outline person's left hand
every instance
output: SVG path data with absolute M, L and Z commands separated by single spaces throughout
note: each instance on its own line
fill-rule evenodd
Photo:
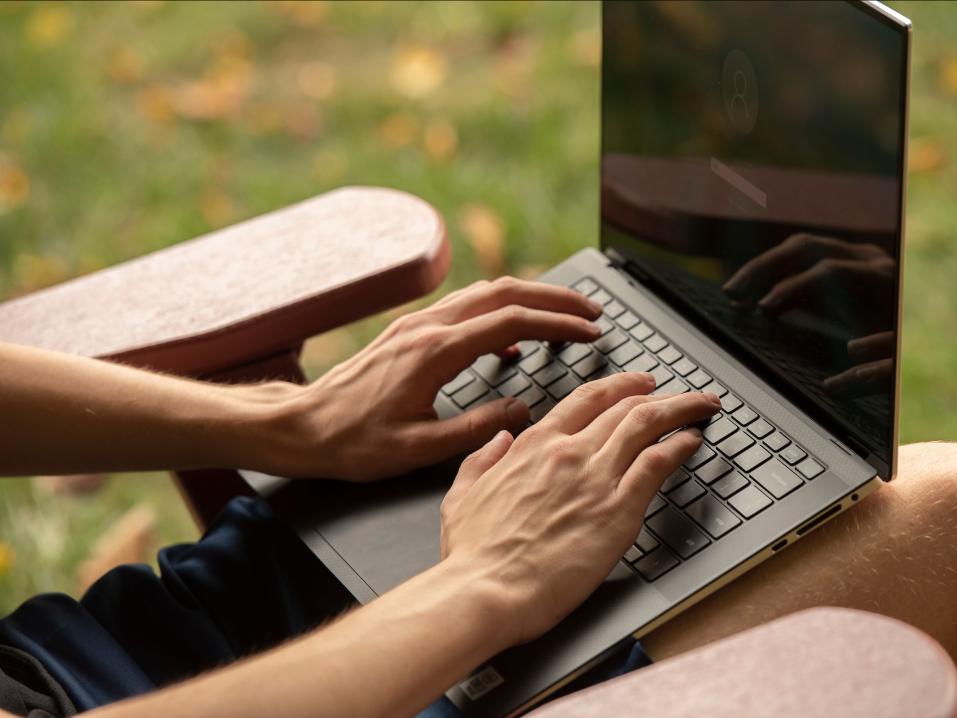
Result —
M 515 342 L 527 339 L 561 342 L 585 342 L 597 339 L 601 331 L 590 320 L 601 316 L 601 307 L 571 289 L 506 277 L 491 282 L 483 281 L 451 294 L 433 306 L 397 319 L 369 346 L 307 387 L 273 384 L 259 388 L 263 399 L 274 396 L 276 407 L 270 430 L 269 452 L 263 470 L 289 477 L 319 477 L 364 481 L 399 475 L 481 447 L 501 429 L 518 432 L 528 423 L 529 408 L 518 399 L 502 398 L 440 422 L 432 406 L 438 390 L 480 356 L 489 353 L 513 355 Z

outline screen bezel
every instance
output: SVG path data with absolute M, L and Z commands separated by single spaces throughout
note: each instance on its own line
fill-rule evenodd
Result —
M 898 161 L 897 178 L 900 189 L 898 194 L 897 273 L 894 290 L 896 294 L 894 324 L 896 336 L 893 383 L 891 398 L 890 462 L 870 450 L 853 435 L 844 423 L 832 416 L 809 398 L 806 402 L 796 402 L 837 438 L 871 465 L 882 480 L 889 481 L 897 475 L 900 403 L 903 294 L 903 269 L 905 245 L 905 207 L 907 171 L 909 111 L 909 82 L 911 58 L 911 23 L 909 19 L 875 0 L 841 0 L 866 15 L 899 33 L 903 44 L 903 59 L 900 70 L 900 85 L 902 89 L 900 134 L 898 139 L 900 150 Z M 616 249 L 605 241 L 602 213 L 600 206 L 598 216 L 600 247 L 603 252 Z M 604 70 L 600 76 L 599 123 L 603 127 Z M 599 177 L 603 176 L 605 149 L 602 130 L 599 163 Z M 618 2 L 622 0 L 602 0 L 602 32 L 605 37 L 605 5 L 609 2 Z M 776 381 L 761 368 L 757 373 L 774 386 Z M 790 387 L 781 394 L 791 397 L 795 396 L 795 390 Z M 642 285 L 659 296 L 653 285 Z M 749 369 L 754 369 L 753 365 L 744 360 Z M 603 42 L 603 54 L 607 45 Z M 668 297 L 661 297 L 667 303 Z M 642 0 L 629 0 L 636 3 Z

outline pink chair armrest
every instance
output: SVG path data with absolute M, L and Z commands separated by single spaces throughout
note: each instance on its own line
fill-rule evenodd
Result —
M 950 658 L 936 641 L 909 625 L 886 617 L 850 609 L 816 608 L 788 616 L 547 704 L 530 714 L 536 718 L 587 718 L 648 715 L 658 718 L 733 718 L 833 716 L 871 718 L 957 718 L 957 671 Z
M 297 346 L 308 337 L 428 293 L 443 280 L 451 260 L 443 220 L 429 204 L 411 195 L 390 189 L 353 187 L 336 190 L 239 224 L 0 305 L 0 340 L 101 358 L 109 358 L 171 372 L 196 375 L 223 371 Z

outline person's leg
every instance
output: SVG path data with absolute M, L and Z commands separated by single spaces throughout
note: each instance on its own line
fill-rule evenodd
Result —
M 651 658 L 660 660 L 796 611 L 819 605 L 852 607 L 891 616 L 923 630 L 935 638 L 957 660 L 957 443 L 922 443 L 900 448 L 898 477 L 854 507 L 642 639 Z

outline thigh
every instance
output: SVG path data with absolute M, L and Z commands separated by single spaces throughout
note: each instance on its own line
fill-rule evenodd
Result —
M 853 607 L 894 617 L 921 629 L 935 637 L 954 658 L 957 653 L 957 444 L 934 442 L 900 447 L 898 477 L 851 509 L 642 639 L 650 655 L 657 661 L 803 608 L 822 605 Z

